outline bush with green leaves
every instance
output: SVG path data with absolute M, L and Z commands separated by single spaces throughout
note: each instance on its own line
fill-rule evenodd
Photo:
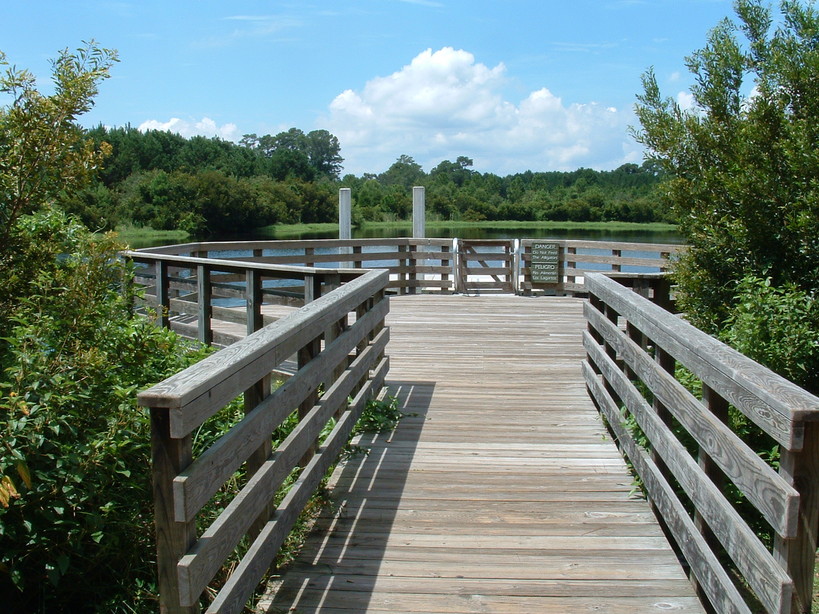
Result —
M 724 341 L 746 355 L 812 392 L 819 393 L 819 325 L 819 303 L 815 292 L 803 290 L 792 284 L 776 287 L 770 278 L 746 277 L 737 285 L 737 301 L 727 321 L 721 336 Z
M 0 592 L 11 611 L 84 611 L 105 610 L 154 609 L 150 592 L 155 574 L 151 502 L 149 421 L 143 409 L 136 407 L 136 390 L 161 380 L 204 356 L 204 351 L 132 312 L 132 296 L 123 290 L 130 269 L 116 256 L 120 247 L 112 236 L 96 237 L 57 210 L 47 209 L 30 216 L 22 216 L 14 227 L 18 245 L 25 247 L 14 255 L 15 271 L 23 278 L 25 291 L 18 294 L 14 310 L 1 315 L 5 339 L 0 359 L 3 369 L 0 379 L 0 471 L 4 496 L 0 498 Z
M 653 71 L 643 76 L 644 93 L 638 97 L 637 113 L 641 126 L 636 138 L 646 146 L 649 159 L 665 172 L 664 195 L 677 214 L 689 248 L 682 256 L 676 272 L 679 302 L 694 324 L 716 335 L 741 299 L 736 291 L 738 282 L 747 277 L 770 278 L 772 287 L 794 287 L 811 294 L 819 287 L 819 138 L 819 13 L 812 2 L 782 1 L 778 16 L 760 0 L 735 0 L 737 20 L 723 20 L 709 34 L 706 46 L 685 59 L 696 83 L 691 89 L 693 108 L 685 108 L 672 99 L 662 97 Z

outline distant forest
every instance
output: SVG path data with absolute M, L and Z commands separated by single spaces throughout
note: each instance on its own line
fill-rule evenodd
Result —
M 429 219 L 477 221 L 484 220 L 674 222 L 672 214 L 662 203 L 658 190 L 659 172 L 649 164 L 626 164 L 610 172 L 582 168 L 571 172 L 524 172 L 504 177 L 472 170 L 473 161 L 465 156 L 441 162 L 427 174 L 411 156 L 401 155 L 384 173 L 340 176 L 342 159 L 338 139 L 324 129 L 305 133 L 297 128 L 275 135 L 245 135 L 238 144 L 216 138 L 199 137 L 185 138 L 177 134 L 154 130 L 143 132 L 133 127 L 107 128 L 101 126 L 86 132 L 95 145 L 111 151 L 89 188 L 64 197 L 61 205 L 93 230 L 112 229 L 123 223 L 163 230 L 182 229 L 197 237 L 239 234 L 270 224 L 337 222 L 337 188 L 352 188 L 354 222 L 405 220 L 411 216 L 411 186 L 425 186 Z

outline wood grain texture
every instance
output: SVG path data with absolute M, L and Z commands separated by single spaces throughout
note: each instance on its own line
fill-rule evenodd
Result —
M 683 364 L 705 383 L 721 393 L 724 397 L 788 450 L 798 450 L 802 447 L 803 428 L 797 423 L 801 420 L 815 420 L 819 418 L 819 399 L 750 359 L 655 305 L 648 303 L 633 293 L 622 293 L 620 284 L 599 274 L 590 274 L 585 283 L 593 293 L 619 313 L 628 313 L 629 321 L 657 344 Z
M 335 471 L 332 480 L 337 511 L 322 518 L 297 563 L 282 576 L 278 591 L 264 604 L 268 612 L 426 612 L 613 612 L 703 612 L 693 590 L 645 501 L 632 496 L 632 479 L 589 398 L 581 372 L 583 319 L 581 301 L 570 298 L 527 298 L 510 296 L 450 297 L 423 295 L 392 298 L 387 322 L 391 329 L 389 391 L 407 414 L 394 432 L 361 437 L 357 444 L 369 448 L 369 455 L 353 457 Z

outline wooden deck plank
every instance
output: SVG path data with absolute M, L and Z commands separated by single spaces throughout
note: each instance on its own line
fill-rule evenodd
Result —
M 580 372 L 582 320 L 581 300 L 566 298 L 479 297 L 424 295 L 393 298 L 388 323 L 391 328 L 389 393 L 396 396 L 406 416 L 395 432 L 362 437 L 358 444 L 371 450 L 340 465 L 332 479 L 337 512 L 322 517 L 298 560 L 281 579 L 278 591 L 264 607 L 272 613 L 422 612 L 426 613 L 521 612 L 703 612 L 698 600 L 645 501 L 633 496 L 632 479 L 587 395 Z

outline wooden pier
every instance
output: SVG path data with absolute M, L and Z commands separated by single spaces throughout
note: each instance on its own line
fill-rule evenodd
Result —
M 674 313 L 667 278 L 626 268 L 661 268 L 670 246 L 550 244 L 478 245 L 440 240 L 397 239 L 307 243 L 293 256 L 281 242 L 185 245 L 127 254 L 139 267 L 134 278 L 160 323 L 209 343 L 230 347 L 140 393 L 139 402 L 151 411 L 154 498 L 160 608 L 170 614 L 243 612 L 310 496 L 342 448 L 363 408 L 385 383 L 408 415 L 394 432 L 358 441 L 371 452 L 344 462 L 333 475 L 336 509 L 322 518 L 302 555 L 267 595 L 263 612 L 620 612 L 703 611 L 701 602 L 719 614 L 810 613 L 819 518 L 819 399 L 698 330 Z M 193 432 L 242 394 L 246 416 L 194 457 Z M 777 445 L 778 458 L 768 462 L 742 438 L 745 423 Z M 532 273 L 542 251 L 557 255 L 557 283 L 551 286 Z M 223 487 L 236 495 L 213 519 L 209 499 Z M 287 439 L 272 446 L 271 434 L 292 414 L 299 421 Z M 639 475 L 650 503 L 641 499 L 621 453 Z M 674 375 L 683 368 L 698 385 L 687 388 Z M 353 268 L 316 267 L 341 257 Z M 287 382 L 272 390 L 269 378 L 284 373 Z M 284 479 L 298 473 L 298 479 L 284 496 Z M 274 507 L 270 499 L 278 492 L 285 498 Z M 230 575 L 217 590 L 219 573 Z
M 336 511 L 322 518 L 298 561 L 288 569 L 266 610 L 271 613 L 414 612 L 424 613 L 499 612 L 507 613 L 640 612 L 703 612 L 702 607 L 646 501 L 635 492 L 632 477 L 587 394 L 581 371 L 583 318 L 580 298 L 527 298 L 511 296 L 422 296 L 393 298 L 387 322 L 390 328 L 388 393 L 396 396 L 407 415 L 394 433 L 366 437 L 358 443 L 370 449 L 368 456 L 355 456 L 339 467 L 333 477 Z

